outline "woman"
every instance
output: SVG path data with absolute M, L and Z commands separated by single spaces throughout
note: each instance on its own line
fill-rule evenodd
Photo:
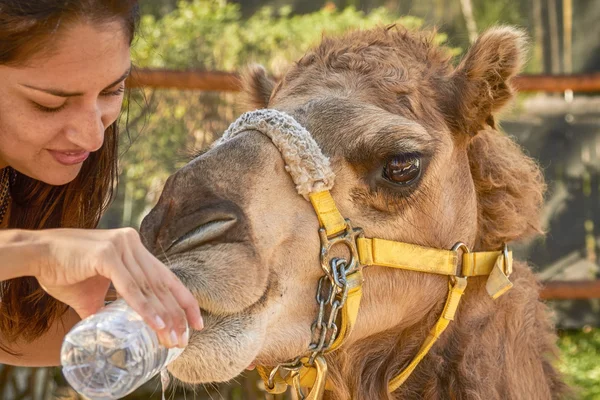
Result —
M 143 246 L 137 233 L 133 229 L 94 230 L 111 197 L 116 178 L 117 146 L 117 119 L 122 105 L 125 80 L 130 70 L 130 50 L 138 15 L 138 5 L 136 0 L 0 0 L 0 229 L 0 363 L 29 366 L 58 366 L 60 346 L 65 333 L 79 320 L 95 312 L 102 306 L 111 280 L 120 295 L 158 332 L 161 342 L 169 347 L 185 345 L 184 329 L 186 319 L 193 328 L 202 329 L 202 322 L 197 301 L 168 268 L 151 255 Z

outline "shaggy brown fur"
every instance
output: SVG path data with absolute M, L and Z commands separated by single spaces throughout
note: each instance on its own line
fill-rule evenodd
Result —
M 505 135 L 490 129 L 479 132 L 471 142 L 468 151 L 472 177 L 477 191 L 479 208 L 478 213 L 479 230 L 477 238 L 476 249 L 490 249 L 499 248 L 502 244 L 526 238 L 541 231 L 539 214 L 542 206 L 545 183 L 541 172 L 534 160 L 524 156 L 518 145 Z
M 242 94 L 243 96 L 242 105 L 248 108 L 257 108 L 256 105 L 266 105 L 269 101 L 274 88 L 274 84 L 268 77 L 265 69 L 261 65 L 255 64 L 244 70 L 241 77 L 242 83 L 242 87 L 245 89 Z

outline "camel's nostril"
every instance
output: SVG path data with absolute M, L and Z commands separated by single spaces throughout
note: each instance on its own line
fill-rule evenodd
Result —
M 177 239 L 166 249 L 166 255 L 170 255 L 187 251 L 206 243 L 214 240 L 221 236 L 236 224 L 237 220 L 234 218 L 219 218 L 201 224 Z

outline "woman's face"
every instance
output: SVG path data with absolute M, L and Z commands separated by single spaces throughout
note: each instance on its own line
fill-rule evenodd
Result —
M 67 29 L 58 38 L 50 55 L 37 54 L 18 66 L 0 65 L 0 168 L 10 166 L 26 175 L 52 185 L 63 185 L 74 179 L 91 152 L 97 151 L 103 145 L 105 129 L 117 119 L 122 105 L 124 81 L 129 72 L 131 64 L 129 42 L 120 22 L 99 25 L 79 24 Z

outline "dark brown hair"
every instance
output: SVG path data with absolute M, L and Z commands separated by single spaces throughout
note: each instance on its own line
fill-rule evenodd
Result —
M 95 228 L 112 198 L 117 179 L 117 157 L 118 129 L 116 121 L 106 129 L 104 145 L 85 161 L 77 178 L 64 186 L 52 186 L 16 172 L 10 186 L 10 193 L 12 198 L 8 228 L 15 229 L 75 228 Z M 133 39 L 139 17 L 138 1 L 132 0 L 0 0 L 0 65 L 24 65 L 32 55 L 51 52 L 58 35 L 77 22 L 102 23 L 121 21 L 130 44 Z M 41 289 L 35 278 L 26 277 L 0 282 L 0 331 L 7 344 L 19 339 L 31 341 L 41 336 L 67 310 L 67 306 L 54 299 Z

